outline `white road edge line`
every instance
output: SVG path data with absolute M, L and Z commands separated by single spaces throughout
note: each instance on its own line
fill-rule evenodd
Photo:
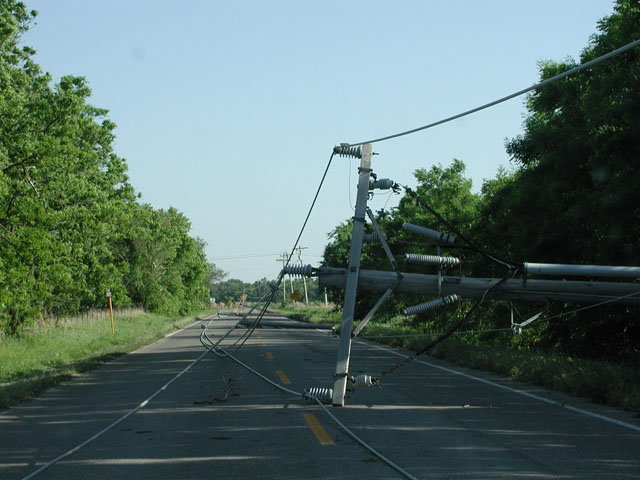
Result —
M 561 407 L 571 411 L 607 422 L 639 432 L 640 432 L 640 426 L 635 425 L 600 414 L 576 407 L 520 390 L 488 380 L 484 379 L 478 377 L 421 360 L 416 360 L 417 363 L 480 382 L 514 393 L 552 405 Z M 409 358 L 409 356 L 385 347 L 359 340 L 354 341 L 392 354 L 399 357 L 405 358 Z
M 164 338 L 167 338 L 177 334 L 187 329 L 200 322 L 208 319 L 208 317 L 201 320 L 197 320 L 191 324 L 186 326 L 181 329 L 175 331 L 164 336 Z
M 101 436 L 126 419 L 144 407 L 154 398 L 163 391 L 165 390 L 174 382 L 189 370 L 203 358 L 208 354 L 211 348 L 205 350 L 202 354 L 193 361 L 184 369 L 136 407 L 99 432 L 77 446 L 61 455 L 48 462 L 38 469 L 25 477 L 21 480 L 27 480 L 32 478 L 61 460 L 71 455 Z M 202 320 L 198 320 L 189 326 L 192 326 Z
M 136 354 L 149 347 L 154 345 L 159 342 L 167 338 L 177 334 L 185 330 L 202 321 L 210 319 L 209 317 L 205 317 L 197 320 L 195 322 L 180 329 L 165 335 L 154 342 L 147 345 L 144 345 L 126 355 Z

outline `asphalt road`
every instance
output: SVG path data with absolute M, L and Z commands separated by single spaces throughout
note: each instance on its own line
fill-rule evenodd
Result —
M 194 324 L 178 333 L 46 392 L 41 398 L 0 414 L 0 479 L 24 479 L 50 461 L 83 445 L 34 477 L 52 479 L 82 479 L 323 478 L 402 478 L 399 473 L 350 438 L 318 404 L 307 404 L 298 396 L 280 391 L 229 358 L 220 358 L 210 353 L 194 364 L 205 350 L 200 343 L 201 324 Z M 383 387 L 364 388 L 351 393 L 344 408 L 329 407 L 330 412 L 366 443 L 416 478 L 461 479 L 498 478 L 575 479 L 640 479 L 640 420 L 631 414 L 599 406 L 574 398 L 457 367 L 426 357 L 385 377 Z M 318 330 L 258 329 L 234 355 L 275 382 L 299 393 L 308 387 L 331 387 L 338 339 Z M 354 344 L 350 371 L 375 374 L 402 360 L 401 353 L 363 341 Z M 236 318 L 214 319 L 208 333 L 213 340 L 220 337 Z M 228 347 L 246 330 L 240 328 L 222 344 Z

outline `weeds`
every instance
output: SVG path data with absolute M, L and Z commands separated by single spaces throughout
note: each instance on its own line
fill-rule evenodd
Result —
M 446 360 L 457 365 L 489 371 L 512 379 L 586 398 L 596 402 L 631 411 L 640 411 L 640 364 L 621 364 L 608 361 L 571 357 L 557 353 L 532 350 L 521 346 L 522 342 L 515 342 L 510 331 L 491 335 L 455 335 L 436 346 L 430 353 L 434 357 Z M 392 317 L 376 323 L 372 322 L 363 330 L 361 337 L 392 346 L 412 351 L 418 351 L 437 335 L 428 331 L 424 325 L 407 325 L 405 318 Z M 340 324 L 341 312 L 337 311 L 296 309 L 287 315 L 302 321 L 325 322 Z

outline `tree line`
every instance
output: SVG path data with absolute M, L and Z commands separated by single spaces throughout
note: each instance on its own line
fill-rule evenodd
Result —
M 465 163 L 457 159 L 447 166 L 437 165 L 415 171 L 417 195 L 484 249 L 514 261 L 617 265 L 640 265 L 640 121 L 640 49 L 634 48 L 587 70 L 536 90 L 526 98 L 527 114 L 521 135 L 506 141 L 505 148 L 511 159 L 510 168 L 501 168 L 495 178 L 484 181 L 479 193 L 473 193 L 471 181 L 465 175 Z M 540 324 L 521 337 L 500 337 L 521 347 L 547 349 L 574 355 L 638 362 L 640 350 L 640 326 L 637 307 L 609 305 Z M 636 0 L 617 0 L 612 14 L 598 21 L 597 30 L 580 56 L 581 64 L 640 38 L 640 2 Z M 397 208 L 377 215 L 398 260 L 406 252 L 435 254 L 434 248 L 416 244 L 417 239 L 401 229 L 402 222 L 408 222 L 441 230 L 447 229 L 409 195 L 404 195 Z M 486 261 L 474 251 L 456 250 L 445 253 L 461 257 L 463 262 L 456 274 L 480 277 L 503 277 L 504 268 Z M 330 266 L 347 266 L 351 220 L 334 228 L 325 251 L 324 264 Z M 496 302 L 474 317 L 470 326 L 488 329 L 509 326 L 509 312 L 504 304 Z M 461 312 L 429 312 L 410 320 L 416 325 L 435 330 L 446 328 Z M 389 269 L 380 245 L 364 244 L 362 268 Z M 574 60 L 547 61 L 539 63 L 540 81 L 577 66 Z M 382 316 L 396 314 L 402 305 L 412 305 L 424 300 L 396 295 L 385 307 Z M 378 299 L 361 293 L 357 312 L 361 315 Z M 577 305 L 551 304 L 546 315 L 570 311 Z M 547 305 L 518 305 L 521 315 L 547 309 Z M 426 268 L 403 264 L 402 271 L 430 273 Z
M 66 76 L 55 84 L 33 59 L 35 50 L 20 44 L 22 35 L 28 30 L 37 14 L 16 0 L 0 0 L 0 330 L 10 334 L 18 333 L 22 327 L 43 316 L 71 314 L 106 305 L 105 291 L 109 288 L 116 306 L 140 305 L 151 311 L 167 314 L 186 313 L 201 305 L 207 296 L 210 270 L 203 251 L 204 242 L 189 235 L 190 221 L 176 209 L 160 210 L 139 202 L 127 175 L 127 162 L 113 151 L 115 125 L 107 116 L 108 111 L 88 104 L 91 91 L 84 77 Z
M 272 299 L 273 303 L 283 303 L 283 296 L 284 294 L 284 303 L 292 302 L 291 297 L 292 292 L 298 292 L 301 296 L 300 302 L 305 302 L 304 292 L 305 290 L 303 279 L 286 276 L 278 286 L 275 280 L 269 280 L 265 278 L 250 283 L 237 279 L 229 279 L 225 280 L 226 273 L 222 272 L 210 285 L 210 297 L 215 299 L 216 303 L 224 302 L 227 306 L 239 301 L 243 295 L 247 295 L 247 304 L 253 304 L 275 290 L 275 293 Z M 316 278 L 306 278 L 306 282 L 307 296 L 310 303 L 321 303 L 324 299 L 324 293 L 321 292 Z

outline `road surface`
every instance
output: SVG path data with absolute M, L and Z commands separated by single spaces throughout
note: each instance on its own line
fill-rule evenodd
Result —
M 42 397 L 0 414 L 0 479 L 24 479 L 55 459 L 63 457 L 31 478 L 80 479 L 325 478 L 403 478 L 400 473 L 354 441 L 318 404 L 307 404 L 298 396 L 280 391 L 229 358 L 206 353 L 199 341 L 200 321 L 171 336 L 46 392 Z M 631 414 L 596 405 L 575 398 L 450 365 L 426 357 L 384 377 L 384 386 L 357 390 L 348 397 L 344 408 L 328 407 L 330 412 L 368 445 L 415 478 L 456 479 L 502 478 L 541 479 L 640 479 L 640 421 Z M 307 387 L 331 387 L 338 340 L 325 331 L 262 327 L 233 355 L 270 379 L 300 393 Z M 350 372 L 375 374 L 402 360 L 403 353 L 366 342 L 354 342 Z M 226 316 L 212 320 L 209 336 L 217 340 L 238 318 Z M 246 329 L 238 329 L 222 344 L 229 347 Z

